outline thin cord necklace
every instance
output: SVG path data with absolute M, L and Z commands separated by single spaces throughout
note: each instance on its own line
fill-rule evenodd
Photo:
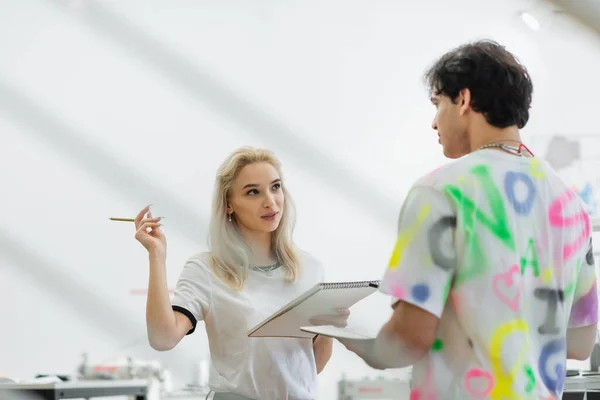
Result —
M 518 146 L 512 146 L 505 144 L 500 141 L 491 142 L 480 147 L 476 150 L 480 150 L 490 148 L 498 148 L 510 154 L 516 155 L 520 157 L 534 157 L 534 154 L 529 149 L 526 145 L 521 142 L 515 140 L 505 139 L 504 141 L 508 141 L 518 143 Z M 529 154 L 529 156 L 525 155 L 522 151 L 524 148 Z

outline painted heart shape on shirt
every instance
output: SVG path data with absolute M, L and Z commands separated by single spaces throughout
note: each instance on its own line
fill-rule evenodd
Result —
M 466 373 L 464 380 L 465 389 L 473 398 L 480 399 L 486 398 L 492 390 L 494 385 L 494 379 L 492 375 L 488 372 L 477 368 L 473 368 Z
M 497 274 L 493 280 L 493 289 L 496 295 L 515 312 L 518 310 L 520 293 L 521 293 L 521 288 L 519 284 L 519 280 L 514 278 L 515 275 L 520 276 L 520 269 L 518 265 L 514 265 L 506 272 Z M 514 286 L 516 286 L 516 290 L 513 296 L 511 297 L 506 293 Z

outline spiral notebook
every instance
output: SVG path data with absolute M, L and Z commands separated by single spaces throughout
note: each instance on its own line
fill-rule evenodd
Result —
M 248 331 L 248 337 L 277 337 L 312 338 L 317 335 L 311 332 L 301 331 L 300 328 L 310 325 L 309 319 L 314 316 L 331 314 L 335 309 L 342 308 L 348 309 L 358 302 L 378 290 L 380 280 L 372 281 L 338 282 L 321 283 L 317 284 L 309 290 L 292 301 Z

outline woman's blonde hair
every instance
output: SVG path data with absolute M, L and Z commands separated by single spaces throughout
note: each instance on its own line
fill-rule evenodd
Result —
M 267 162 L 275 168 L 283 182 L 281 164 L 270 150 L 247 147 L 241 147 L 232 153 L 223 163 L 217 171 L 209 230 L 209 245 L 211 253 L 213 271 L 231 288 L 235 290 L 241 290 L 244 285 L 250 265 L 250 256 L 252 251 L 238 230 L 236 220 L 229 221 L 227 211 L 233 181 L 245 166 L 259 162 Z M 277 228 L 272 234 L 272 246 L 278 258 L 286 269 L 286 280 L 293 283 L 300 273 L 300 255 L 292 240 L 293 231 L 295 223 L 295 207 L 293 201 L 284 184 L 281 185 L 285 198 L 281 220 Z

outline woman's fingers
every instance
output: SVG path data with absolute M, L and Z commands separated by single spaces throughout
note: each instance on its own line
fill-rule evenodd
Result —
M 141 221 L 144 217 L 149 211 L 150 209 L 150 205 L 148 205 L 141 210 L 134 219 L 134 223 L 137 230 L 139 226 L 140 225 Z
M 332 320 L 334 326 L 342 328 L 346 327 L 348 325 L 347 321 L 347 317 L 337 317 Z
M 162 224 L 155 222 L 145 222 L 140 225 L 140 227 L 137 232 L 138 234 L 141 233 L 149 233 L 148 230 L 148 229 L 152 229 L 159 228 Z
M 159 222 L 162 218 L 161 217 L 158 217 L 154 218 L 145 218 L 140 221 L 141 224 L 148 223 L 148 222 L 153 223 Z
M 340 308 L 336 310 L 339 314 L 341 316 L 348 317 L 350 314 L 350 310 L 347 308 Z
M 309 318 L 309 322 L 313 325 L 317 326 L 326 325 L 331 325 L 342 328 L 347 326 L 348 324 L 347 320 L 347 316 L 333 315 L 318 315 L 313 317 Z

